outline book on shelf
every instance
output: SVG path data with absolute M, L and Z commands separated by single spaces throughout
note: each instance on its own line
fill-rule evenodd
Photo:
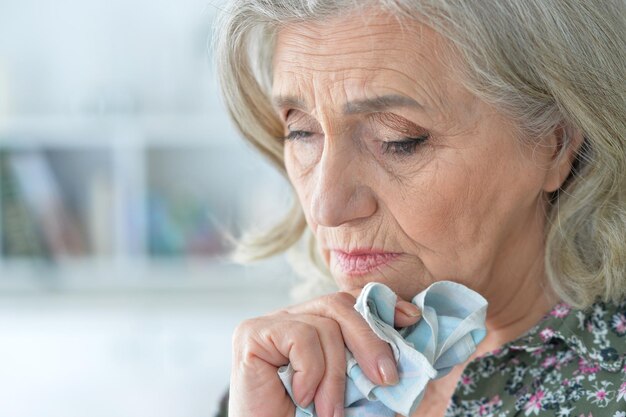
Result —
M 188 256 L 201 257 L 210 257 L 223 254 L 225 249 L 220 232 L 216 226 L 218 222 L 214 217 L 206 201 L 188 196 L 179 196 L 175 197 L 157 188 L 149 189 L 148 220 L 149 237 L 148 244 L 150 255 L 157 257 L 162 256 L 171 256 L 184 257 Z
M 56 259 L 87 254 L 87 249 L 79 221 L 69 209 L 63 198 L 60 187 L 44 153 L 39 150 L 21 150 L 5 153 L 5 169 L 10 183 L 9 188 L 9 193 L 13 198 L 8 200 L 14 208 L 12 215 L 20 218 L 19 225 L 13 226 L 18 230 L 6 235 L 6 239 L 14 239 L 20 235 L 20 229 L 28 236 L 31 242 L 39 241 L 42 250 L 34 251 L 33 256 Z M 3 225 L 10 223 L 4 213 Z M 37 240 L 32 236 L 37 234 Z M 6 246 L 11 247 L 12 243 Z
M 115 238 L 115 231 L 113 226 L 115 221 L 114 214 L 114 191 L 110 176 L 100 172 L 96 172 L 91 178 L 88 184 L 86 215 L 86 228 L 92 253 L 105 256 L 112 256 Z
M 9 156 L 7 152 L 0 152 L 0 202 L 2 205 L 0 209 L 1 217 L 0 230 L 2 230 L 2 241 L 3 255 L 10 257 L 26 257 L 47 258 L 48 256 L 42 237 L 32 217 L 29 212 L 25 201 L 21 198 L 16 179 L 11 169 L 9 169 Z

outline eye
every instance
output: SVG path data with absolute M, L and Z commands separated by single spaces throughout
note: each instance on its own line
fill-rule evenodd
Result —
M 294 140 L 307 138 L 313 135 L 314 134 L 313 132 L 297 130 L 293 130 L 295 131 L 290 131 L 288 135 L 283 138 L 285 140 Z
M 426 134 L 418 137 L 412 138 L 406 138 L 401 141 L 390 141 L 382 143 L 383 154 L 390 154 L 398 156 L 407 156 L 415 153 L 417 147 L 427 141 L 430 135 Z

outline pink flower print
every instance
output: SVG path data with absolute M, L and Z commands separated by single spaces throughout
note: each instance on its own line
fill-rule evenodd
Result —
M 463 374 L 460 379 L 460 382 L 463 388 L 463 392 L 467 394 L 473 392 L 475 383 L 475 382 L 471 375 Z
M 587 399 L 592 401 L 592 403 L 597 404 L 601 407 L 606 407 L 610 401 L 613 393 L 609 393 L 607 389 L 609 385 L 613 385 L 608 381 L 602 381 L 600 388 L 597 383 L 594 385 L 595 391 L 588 392 Z
M 556 355 L 548 355 L 544 360 L 541 365 L 543 366 L 541 367 L 547 368 L 554 367 L 557 363 Z
M 491 398 L 491 399 L 488 403 L 490 406 L 490 410 L 492 413 L 496 410 L 502 407 L 502 401 L 498 394 Z
M 545 351 L 545 348 L 539 348 L 535 350 L 534 350 L 529 354 L 534 357 L 541 357 Z
M 548 327 L 549 328 L 544 328 L 544 329 L 540 331 L 539 335 L 543 342 L 546 342 L 554 336 L 555 334 L 554 330 Z
M 550 313 L 553 317 L 558 318 L 563 318 L 567 316 L 570 312 L 572 308 L 568 305 L 564 303 L 558 303 L 553 309 Z
M 617 313 L 619 314 L 616 314 L 612 317 L 611 326 L 616 333 L 621 336 L 626 334 L 626 314 L 622 313 Z
M 479 416 L 484 416 L 493 415 L 494 411 L 501 407 L 502 407 L 502 401 L 500 397 L 496 395 L 484 403 L 480 404 L 477 410 Z
M 599 372 L 600 368 L 598 364 L 597 363 L 591 364 L 582 358 L 579 359 L 578 367 L 580 372 L 584 374 L 594 374 L 598 372 Z
M 623 382 L 618 390 L 617 402 L 621 400 L 626 402 L 626 382 Z
M 526 417 L 527 415 L 533 414 L 538 415 L 539 411 L 541 411 L 542 407 L 542 400 L 544 396 L 544 391 L 540 390 L 533 394 L 530 398 L 524 407 Z
M 593 417 L 592 413 L 589 413 L 588 416 L 585 416 L 584 413 L 582 415 L 581 413 L 579 417 Z
M 461 383 L 464 385 L 472 385 L 473 383 L 473 382 L 472 378 L 468 375 L 462 375 L 461 379 Z

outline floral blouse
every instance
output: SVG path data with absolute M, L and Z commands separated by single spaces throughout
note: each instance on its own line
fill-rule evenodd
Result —
M 586 311 L 576 310 L 563 303 L 557 305 L 534 327 L 523 336 L 497 350 L 471 361 L 464 370 L 444 417 L 511 417 L 515 416 L 562 417 L 626 417 L 626 300 L 617 305 L 598 302 Z M 218 417 L 227 417 L 227 395 L 222 401 Z
M 565 304 L 558 304 L 532 329 L 523 336 L 495 351 L 476 359 L 468 364 L 461 377 L 445 416 L 450 417 L 491 416 L 497 417 L 522 416 L 626 417 L 626 300 L 618 305 L 596 303 L 587 311 L 574 310 Z

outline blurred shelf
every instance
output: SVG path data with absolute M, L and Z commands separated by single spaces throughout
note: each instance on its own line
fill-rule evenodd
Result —
M 173 145 L 177 146 L 200 145 L 210 147 L 223 147 L 244 146 L 243 140 L 239 138 L 234 128 L 222 110 L 213 112 L 190 114 L 148 114 L 140 115 L 130 114 L 98 116 L 94 115 L 65 115 L 21 116 L 8 119 L 0 119 L 0 148 L 60 146 L 98 147 L 107 146 L 136 147 Z
M 70 116 L 22 117 L 0 122 L 0 292 L 57 291 L 178 290 L 182 291 L 211 290 L 238 291 L 243 289 L 284 288 L 290 285 L 291 270 L 281 261 L 262 262 L 249 267 L 235 265 L 214 255 L 225 252 L 223 233 L 237 236 L 242 226 L 249 224 L 272 224 L 287 206 L 287 182 L 243 142 L 223 114 L 196 114 L 189 115 L 169 114 L 101 116 Z M 15 259 L 25 255 L 31 258 Z
M 292 284 L 294 279 L 289 267 L 283 259 L 277 258 L 259 262 L 249 266 L 238 265 L 223 259 L 192 258 L 178 259 L 115 260 L 107 259 L 75 259 L 52 263 L 41 261 L 10 259 L 5 258 L 0 265 L 0 293 L 47 292 L 61 291 L 66 292 L 146 291 L 213 291 L 238 292 L 287 290 Z

